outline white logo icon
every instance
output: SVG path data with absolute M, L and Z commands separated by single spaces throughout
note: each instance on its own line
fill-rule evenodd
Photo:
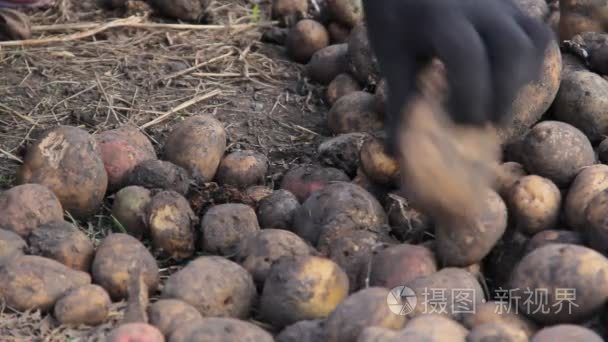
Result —
M 417 298 L 415 292 L 411 288 L 404 286 L 399 286 L 394 288 L 388 293 L 387 298 L 387 304 L 390 310 L 395 314 L 404 316 L 414 311 L 417 303 Z

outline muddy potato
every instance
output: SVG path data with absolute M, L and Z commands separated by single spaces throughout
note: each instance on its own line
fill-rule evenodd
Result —
M 338 44 L 330 45 L 319 50 L 314 53 L 306 66 L 305 72 L 308 77 L 315 82 L 326 85 L 330 83 L 337 76 L 347 71 L 347 62 L 346 55 L 348 46 L 344 43 L 342 44 Z
M 559 40 L 570 40 L 576 35 L 585 32 L 602 32 L 606 30 L 608 22 L 607 9 L 608 11 L 608 5 L 605 1 L 589 0 L 560 0 L 559 5 L 560 14 L 559 33 Z
M 489 324 L 494 324 L 507 325 L 511 327 L 511 330 L 521 331 L 527 339 L 530 337 L 537 331 L 537 326 L 524 315 L 521 311 L 508 310 L 509 303 L 497 301 L 489 301 L 478 305 L 474 311 L 466 313 L 462 316 L 462 324 L 470 330 L 474 330 L 479 327 Z
M 17 233 L 22 237 L 26 237 L 39 225 L 63 220 L 63 211 L 61 203 L 55 194 L 45 186 L 37 184 L 25 184 L 18 185 L 0 193 L 0 229 L 8 230 Z
M 32 233 L 28 238 L 29 249 L 29 253 L 53 259 L 73 269 L 88 272 L 90 271 L 92 261 L 95 253 L 95 249 L 93 243 L 88 236 L 71 223 L 64 221 L 58 221 L 41 225 L 36 229 Z
M 362 88 L 356 79 L 353 78 L 350 74 L 346 73 L 341 73 L 334 78 L 329 84 L 326 91 L 326 100 L 330 106 L 333 106 L 338 100 L 344 96 L 353 92 L 360 91 L 362 90 Z
M 449 342 L 465 342 L 468 334 L 468 330 L 458 322 L 445 316 L 437 314 L 426 314 L 414 318 L 406 324 L 404 329 L 400 331 L 398 337 L 403 341 L 424 341 Z
M 508 324 L 492 322 L 480 325 L 473 328 L 469 333 L 466 340 L 468 342 L 480 342 L 496 340 L 496 341 L 519 342 L 528 342 L 528 336 L 521 330 Z
M 372 229 L 385 226 L 387 222 L 387 217 L 380 203 L 367 191 L 355 184 L 343 182 L 335 182 L 312 194 L 295 213 L 293 231 L 311 244 L 316 245 L 322 232 L 336 226 L 342 229 Z
M 500 287 L 504 288 L 508 287 L 509 277 L 512 271 L 526 253 L 526 247 L 530 237 L 514 229 L 507 229 L 505 233 L 492 250 L 486 257 L 483 262 L 485 275 L 488 280 L 488 284 L 494 288 Z
M 370 286 L 380 286 L 390 289 L 410 282 L 417 278 L 429 276 L 436 272 L 438 268 L 434 254 L 431 250 L 423 246 L 404 243 L 397 245 L 387 247 L 376 252 L 372 259 L 371 266 L 371 270 L 369 276 Z
M 217 256 L 202 256 L 191 261 L 183 268 L 169 277 L 165 284 L 162 294 L 162 299 L 179 299 L 195 307 L 203 317 L 231 317 L 243 319 L 249 318 L 252 305 L 256 295 L 256 289 L 251 275 L 242 266 L 223 257 Z M 201 279 L 206 280 L 201 283 Z
M 163 334 L 166 337 L 170 336 L 177 328 L 180 324 L 191 324 L 202 319 L 202 315 L 198 311 L 198 310 L 189 304 L 183 301 L 175 299 L 162 299 L 149 306 L 147 312 L 150 324 L 158 328 Z
M 520 294 L 527 289 L 544 289 L 548 294 L 544 300 L 525 305 L 521 302 L 517 303 L 521 311 L 537 322 L 543 324 L 575 323 L 587 319 L 600 310 L 608 297 L 608 259 L 601 254 L 589 248 L 577 245 L 556 243 L 547 245 L 536 249 L 524 256 L 512 272 L 510 283 L 515 295 Z M 561 310 L 548 310 L 544 312 L 537 309 L 543 305 L 554 308 L 560 300 L 556 295 L 557 289 L 568 289 L 577 293 L 574 301 L 577 306 L 565 307 Z
M 296 166 L 287 172 L 282 179 L 280 188 L 287 190 L 294 194 L 302 204 L 313 192 L 321 190 L 333 182 L 339 181 L 348 182 L 350 179 L 344 172 L 338 169 L 329 167 L 321 167 L 307 164 Z
M 530 342 L 568 342 L 572 341 L 589 342 L 600 342 L 604 340 L 595 332 L 583 326 L 568 324 L 560 324 L 547 327 L 542 329 L 530 339 Z
M 295 234 L 287 230 L 267 228 L 260 231 L 246 238 L 240 242 L 235 260 L 245 268 L 252 275 L 254 282 L 260 286 L 263 284 L 273 263 L 284 256 L 302 256 L 314 254 L 314 249 L 303 240 Z
M 240 241 L 259 232 L 260 228 L 257 217 L 254 210 L 249 206 L 243 204 L 233 203 L 227 203 L 214 206 L 207 211 L 202 218 L 201 223 L 201 235 L 200 244 L 202 250 L 209 253 L 227 256 L 235 253 Z
M 608 138 L 602 141 L 597 148 L 597 151 L 598 157 L 601 163 L 606 164 L 608 163 Z
M 545 230 L 536 234 L 527 242 L 526 249 L 526 254 L 536 249 L 551 243 L 562 243 L 580 245 L 584 245 L 584 238 L 582 234 L 577 231 L 561 230 Z
M 315 20 L 309 19 L 304 19 L 299 21 L 296 25 L 291 28 L 286 37 L 285 45 L 288 56 L 296 62 L 304 64 L 309 62 L 312 56 L 318 51 L 328 46 L 329 44 L 329 34 L 324 26 Z
M 266 228 L 291 229 L 293 225 L 293 219 L 295 212 L 300 205 L 298 199 L 290 192 L 283 189 L 279 189 L 272 194 L 260 201 L 257 211 L 257 215 L 259 224 L 262 228 Z
M 366 27 L 364 23 L 358 23 L 352 30 L 347 41 L 348 45 L 348 52 L 349 72 L 360 82 L 365 85 L 375 85 L 380 81 L 379 70 L 376 58 L 369 43 Z
M 116 342 L 135 341 L 158 342 L 164 342 L 165 339 L 161 332 L 155 327 L 146 323 L 126 323 L 128 324 L 123 324 L 113 329 L 107 337 L 106 342 Z
M 273 264 L 264 285 L 260 301 L 260 316 L 264 321 L 281 328 L 301 320 L 308 320 L 325 318 L 347 297 L 349 289 L 348 276 L 337 264 L 328 259 L 315 256 L 303 256 L 301 257 L 283 257 Z
M 372 181 L 362 169 L 363 168 L 359 167 L 354 178 L 353 177 L 352 183 L 362 188 L 374 196 L 382 205 L 386 205 L 392 190 L 394 189 L 386 185 L 379 184 Z
M 394 193 L 390 193 L 387 197 L 385 207 L 388 215 L 391 232 L 399 241 L 406 242 L 410 242 L 414 243 L 423 241 L 425 237 L 434 232 L 434 227 L 429 216 L 410 206 L 404 198 Z
M 52 190 L 61 203 L 63 208 L 78 219 L 84 219 L 99 209 L 107 189 L 108 180 L 101 154 L 99 147 L 92 135 L 80 128 L 68 126 L 59 126 L 43 133 L 39 140 L 29 147 L 17 177 L 17 184 L 35 183 L 43 185 Z
M 263 154 L 253 151 L 236 151 L 225 156 L 220 163 L 217 171 L 216 178 L 217 182 L 222 185 L 231 185 L 243 189 L 255 185 L 259 185 L 264 183 L 269 163 L 268 158 Z
M 342 134 L 324 141 L 320 144 L 318 149 L 319 159 L 324 165 L 337 168 L 343 171 L 350 176 L 355 176 L 357 171 L 360 151 L 363 144 L 370 136 L 368 133 L 356 133 L 350 133 Z
M 192 256 L 195 249 L 196 233 L 195 226 L 198 222 L 198 219 L 191 208 L 189 203 L 183 196 L 176 192 L 172 191 L 162 191 L 152 197 L 146 211 L 146 223 L 149 229 L 150 235 L 154 249 L 162 255 L 177 260 L 182 260 Z
M 150 159 L 156 159 L 156 153 L 149 139 L 135 127 L 126 126 L 120 128 L 104 131 L 95 136 L 108 177 L 108 190 L 113 192 L 119 189 L 123 186 L 127 176 L 138 163 Z
M 453 266 L 462 267 L 477 263 L 487 256 L 503 235 L 507 227 L 507 209 L 506 205 L 500 196 L 492 190 L 486 189 L 484 194 L 478 194 L 485 197 L 484 207 L 482 212 L 473 217 L 474 221 L 470 222 L 457 220 L 441 222 L 437 222 L 435 229 L 437 248 L 437 256 L 440 263 L 444 266 Z
M 578 45 L 587 52 L 586 62 L 588 69 L 600 75 L 604 75 L 608 74 L 608 69 L 606 65 L 608 60 L 608 34 L 601 32 L 585 32 L 572 38 L 572 42 Z
M 588 138 L 593 143 L 599 142 L 608 132 L 608 118 L 605 114 L 605 109 L 608 104 L 608 82 L 598 74 L 588 71 L 582 71 L 568 72 L 564 71 L 560 87 L 554 102 L 554 108 L 553 112 L 556 119 L 572 125 L 582 131 Z
M 331 342 L 345 342 L 356 341 L 359 336 L 365 328 L 372 326 L 382 327 L 395 330 L 401 329 L 407 318 L 402 315 L 396 315 L 391 311 L 386 303 L 387 298 L 390 294 L 389 290 L 381 287 L 370 287 L 352 294 L 336 307 L 336 309 L 326 318 L 324 326 L 324 341 Z
M 260 327 L 250 322 L 226 317 L 208 317 L 192 324 L 182 326 L 169 336 L 168 342 L 225 342 L 229 341 L 250 342 L 273 342 L 272 335 Z
M 114 201 L 112 205 L 112 215 L 121 225 L 125 229 L 127 233 L 139 239 L 149 235 L 149 229 L 145 222 L 146 210 L 151 200 L 151 191 L 141 186 L 128 186 L 118 191 L 115 195 Z
M 276 342 L 313 342 L 322 341 L 324 337 L 323 334 L 323 330 L 324 320 L 302 320 L 286 327 L 278 334 L 274 337 Z
M 553 182 L 546 178 L 535 175 L 529 175 L 521 178 L 515 182 L 510 191 L 507 200 L 509 212 L 516 228 L 525 233 L 532 235 L 544 230 L 552 228 L 556 225 L 559 215 L 561 207 L 561 192 Z
M 498 167 L 497 172 L 496 183 L 495 187 L 497 192 L 504 198 L 508 197 L 512 187 L 519 179 L 527 175 L 527 173 L 521 164 L 517 162 L 505 162 Z
M 170 0 L 172 1 L 164 0 L 147 0 L 147 2 L 157 15 L 168 18 L 185 21 L 194 22 L 200 22 L 207 14 L 207 7 L 211 0 Z
M 159 270 L 155 259 L 145 246 L 138 240 L 128 234 L 114 233 L 104 238 L 98 247 L 92 265 L 92 274 L 94 282 L 102 286 L 110 295 L 113 300 L 120 300 L 126 298 L 128 294 L 128 288 L 129 281 L 135 269 L 141 270 L 146 284 L 150 293 L 156 292 L 159 282 Z
M 374 326 L 371 327 L 368 327 L 363 330 L 356 341 L 359 342 L 395 342 L 400 341 L 398 331 L 393 330 Z
M 382 129 L 384 124 L 381 115 L 376 111 L 374 95 L 363 91 L 355 91 L 347 94 L 339 98 L 332 106 L 328 114 L 328 128 L 335 134 L 339 134 L 357 132 L 373 133 Z
M 88 273 L 72 269 L 54 260 L 38 256 L 23 255 L 13 259 L 3 267 L 0 267 L 0 292 L 6 305 L 11 308 L 18 311 L 37 310 L 44 312 L 51 310 L 58 299 L 71 289 L 90 284 L 92 279 Z
M 146 160 L 137 165 L 127 177 L 126 186 L 139 186 L 147 189 L 154 190 L 158 189 L 175 191 L 183 195 L 186 194 L 192 181 L 186 169 L 167 161 L 159 160 Z
M 564 215 L 568 226 L 573 229 L 581 231 L 585 228 L 586 224 L 585 219 L 585 211 L 591 200 L 599 193 L 608 188 L 608 165 L 599 164 L 585 168 L 577 174 L 574 180 L 569 188 L 564 200 Z
M 305 17 L 305 16 L 308 11 L 308 0 L 273 0 L 271 7 L 271 18 L 275 20 L 279 20 L 282 24 L 286 26 L 290 26 L 294 24 L 299 20 Z
M 198 115 L 186 119 L 176 125 L 167 139 L 164 148 L 164 155 L 165 159 L 173 163 L 186 169 L 194 180 L 204 183 L 213 179 L 226 149 L 226 132 L 223 124 L 213 117 L 209 115 Z
M 111 299 L 105 290 L 101 287 L 97 285 L 92 284 L 76 288 L 69 291 L 57 301 L 54 307 L 54 315 L 61 324 L 77 325 L 82 324 L 91 326 L 95 326 L 104 322 L 108 316 L 110 311 Z
M 363 6 L 361 0 L 327 0 L 327 4 L 330 15 L 334 20 L 348 27 L 352 27 L 361 22 L 364 16 Z
M 385 152 L 385 142 L 377 138 L 370 138 L 362 145 L 360 153 L 360 163 L 363 170 L 370 178 L 371 180 L 380 184 L 387 184 L 396 185 L 399 181 L 399 165 L 396 159 L 392 157 Z
M 330 42 L 333 44 L 341 44 L 346 42 L 350 33 L 350 28 L 344 25 L 337 22 L 332 22 L 327 25 L 327 27 L 330 37 Z
M 246 198 L 252 203 L 246 202 L 254 208 L 258 208 L 261 201 L 268 197 L 274 193 L 273 189 L 267 186 L 260 185 L 257 185 L 246 188 L 244 192 Z
M 24 255 L 27 248 L 27 242 L 17 234 L 11 231 L 3 229 L 0 229 L 0 267 L 4 266 L 13 259 L 20 256 Z
M 569 185 L 575 177 L 582 169 L 595 163 L 595 153 L 590 142 L 582 132 L 573 126 L 563 122 L 553 121 L 544 121 L 534 126 L 529 132 L 524 139 L 522 147 L 524 168 L 530 173 L 551 179 L 559 188 Z
M 606 219 L 606 213 L 608 209 L 608 189 L 605 189 L 593 197 L 585 211 L 585 221 L 586 223 L 581 231 L 590 247 L 604 254 L 608 253 L 608 223 Z

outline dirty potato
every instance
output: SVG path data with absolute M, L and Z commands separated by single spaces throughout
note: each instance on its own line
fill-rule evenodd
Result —
M 54 307 L 54 315 L 61 324 L 78 325 L 82 324 L 91 326 L 95 326 L 104 322 L 108 316 L 110 311 L 111 300 L 107 292 L 102 287 L 92 284 L 76 288 L 69 291 L 57 301 Z
M 348 27 L 352 27 L 361 22 L 364 16 L 363 6 L 361 0 L 326 0 L 329 12 L 331 17 L 336 21 Z
M 332 106 L 328 114 L 328 126 L 334 134 L 338 134 L 358 132 L 373 133 L 382 129 L 384 124 L 381 116 L 376 110 L 375 99 L 372 94 L 362 91 L 355 91 L 347 94 L 339 98 Z
M 339 75 L 347 71 L 347 62 L 346 58 L 347 50 L 347 44 L 336 44 L 334 45 L 330 45 L 315 52 L 307 64 L 305 70 L 305 74 L 313 81 L 325 85 L 329 84 L 331 81 Z
M 372 259 L 370 275 L 369 276 L 370 286 L 380 286 L 391 289 L 398 286 L 405 284 L 417 278 L 422 277 L 430 276 L 438 270 L 437 262 L 433 253 L 429 248 L 419 245 L 413 245 L 406 243 L 387 247 L 376 252 Z
M 297 22 L 297 24 L 291 28 L 286 37 L 285 45 L 288 55 L 296 62 L 304 64 L 309 62 L 313 55 L 318 51 L 328 46 L 329 44 L 329 34 L 324 26 L 320 23 L 311 19 L 304 19 Z
M 265 228 L 291 229 L 293 225 L 293 219 L 295 212 L 300 205 L 298 199 L 289 191 L 282 189 L 276 191 L 267 197 L 260 201 L 257 211 L 258 218 L 260 227 Z
M 359 156 L 361 148 L 364 143 L 370 136 L 369 134 L 365 133 L 356 132 L 352 133 L 341 134 L 335 137 L 327 139 L 319 145 L 318 149 L 319 159 L 324 165 L 337 168 L 345 172 L 350 177 L 355 177 L 359 164 Z
M 272 0 L 271 9 L 271 18 L 277 20 L 284 26 L 291 26 L 297 22 L 298 20 L 303 19 L 308 11 L 308 0 Z
M 149 319 L 149 323 L 158 328 L 163 334 L 166 337 L 170 336 L 177 328 L 180 324 L 191 324 L 202 319 L 202 316 L 195 307 L 183 301 L 175 299 L 161 299 L 150 305 L 147 311 Z
M 494 324 L 507 325 L 511 327 L 511 330 L 521 331 L 524 335 L 527 338 L 531 337 L 538 329 L 535 323 L 529 320 L 521 311 L 507 310 L 509 303 L 502 301 L 490 301 L 479 304 L 474 311 L 467 313 L 462 316 L 462 322 L 464 326 L 471 330 L 474 330 L 479 327 L 489 324 Z
M 526 253 L 530 252 L 545 245 L 555 243 L 562 243 L 580 245 L 584 245 L 585 240 L 583 234 L 577 231 L 563 230 L 545 230 L 536 234 L 530 238 L 526 245 Z
M 376 58 L 370 45 L 367 33 L 367 29 L 364 22 L 360 22 L 352 30 L 347 40 L 348 48 L 348 54 L 349 72 L 362 84 L 368 86 L 375 86 L 380 80 L 379 68 Z
M 20 256 L 24 255 L 27 248 L 27 242 L 17 234 L 12 231 L 0 229 L 0 267 L 4 266 L 13 259 Z
M 319 319 L 315 320 L 302 320 L 286 327 L 275 336 L 275 342 L 315 342 L 323 340 L 323 330 L 324 320 Z
M 236 252 L 239 242 L 244 239 L 257 233 L 260 229 L 257 217 L 253 208 L 243 204 L 233 203 L 227 203 L 211 207 L 204 215 L 201 221 L 201 235 L 200 244 L 202 250 L 209 253 L 227 256 L 232 255 Z
M 147 2 L 157 15 L 168 18 L 185 21 L 194 22 L 198 22 L 205 18 L 207 14 L 207 7 L 211 1 L 209 0 L 147 0 Z
M 497 175 L 495 184 L 495 189 L 503 198 L 507 198 L 514 184 L 521 178 L 528 175 L 523 166 L 519 162 L 505 162 L 498 166 L 497 171 Z
M 466 328 L 456 321 L 443 315 L 435 314 L 426 314 L 414 318 L 405 325 L 404 329 L 400 331 L 398 337 L 403 341 L 425 341 L 427 340 L 439 342 L 465 342 L 469 331 Z
M 347 73 L 342 73 L 338 75 L 328 84 L 325 96 L 327 102 L 331 107 L 342 97 L 353 92 L 360 91 L 362 90 L 362 88 L 356 79 Z
M 530 342 L 569 342 L 571 341 L 598 342 L 604 341 L 597 333 L 590 329 L 583 326 L 570 324 L 559 324 L 551 326 L 542 329 L 530 339 Z
M 575 176 L 574 180 L 569 188 L 564 200 L 564 215 L 569 228 L 582 231 L 585 227 L 585 211 L 591 200 L 598 194 L 608 187 L 608 165 L 598 164 L 583 169 Z
M 127 175 L 126 186 L 138 186 L 152 190 L 170 190 L 175 191 L 183 195 L 187 193 L 192 181 L 186 169 L 167 161 L 151 159 L 142 162 L 135 166 L 133 170 Z
M 244 189 L 250 186 L 264 184 L 269 162 L 266 156 L 258 152 L 245 150 L 233 152 L 225 156 L 220 163 L 217 171 L 216 178 L 217 182 L 222 185 L 229 185 Z
M 608 223 L 606 219 L 606 211 L 608 208 L 608 189 L 607 189 L 600 192 L 592 198 L 584 213 L 586 223 L 581 231 L 589 245 L 591 247 L 605 255 L 608 251 Z
M 140 341 L 153 342 L 164 342 L 165 339 L 161 332 L 155 327 L 146 323 L 129 323 L 120 325 L 112 330 L 107 337 L 106 342 Z
M 141 186 L 129 186 L 120 190 L 115 194 L 114 201 L 112 205 L 112 215 L 129 234 L 139 239 L 148 236 L 149 230 L 145 222 L 146 210 L 151 201 L 151 191 Z
M 546 178 L 535 175 L 529 175 L 521 178 L 513 185 L 506 201 L 508 204 L 509 212 L 516 228 L 525 233 L 532 235 L 546 229 L 554 228 L 557 222 L 561 207 L 561 192 L 553 182 Z
M 247 321 L 226 317 L 208 317 L 191 324 L 182 325 L 168 337 L 170 342 L 225 342 L 229 341 L 250 342 L 273 342 L 272 335 L 257 325 Z
M 508 324 L 495 322 L 491 322 L 474 327 L 468 335 L 466 341 L 469 342 L 481 342 L 495 340 L 514 342 L 528 342 L 528 336 L 521 330 Z
M 385 150 L 385 141 L 377 138 L 369 138 L 362 146 L 360 152 L 360 162 L 362 170 L 366 173 L 372 181 L 380 184 L 397 185 L 399 181 L 399 164 L 396 159 L 387 154 Z
M 313 192 L 318 191 L 324 188 L 329 184 L 336 181 L 342 181 L 346 182 L 350 181 L 349 177 L 342 171 L 338 169 L 330 167 L 321 167 L 308 164 L 297 166 L 289 170 L 283 177 L 280 188 L 287 190 L 294 194 L 302 204 Z

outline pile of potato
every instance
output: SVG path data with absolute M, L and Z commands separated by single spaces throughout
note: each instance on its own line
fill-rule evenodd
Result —
M 109 333 L 108 341 L 360 341 L 603 341 L 608 295 L 608 164 L 607 123 L 602 103 L 608 96 L 608 81 L 572 55 L 560 52 L 557 42 L 548 48 L 542 76 L 522 90 L 513 109 L 513 121 L 501 131 L 505 153 L 494 188 L 480 194 L 487 208 L 471 226 L 439 225 L 398 194 L 399 164 L 384 151 L 382 131 L 386 89 L 378 74 L 362 22 L 360 0 L 326 0 L 313 16 L 307 0 L 273 0 L 271 14 L 290 29 L 285 42 L 287 55 L 306 65 L 306 75 L 327 88 L 328 126 L 335 135 L 318 146 L 318 163 L 295 166 L 285 174 L 276 190 L 266 187 L 269 159 L 256 151 L 228 152 L 225 125 L 207 114 L 190 117 L 176 124 L 158 150 L 138 128 L 124 127 L 92 135 L 77 127 L 61 126 L 45 130 L 28 148 L 14 187 L 0 194 L 0 294 L 7 307 L 15 311 L 38 310 L 65 324 L 97 326 L 109 319 L 111 303 L 124 300 L 128 303 L 121 324 Z M 191 204 L 189 194 L 210 181 L 247 194 L 250 200 L 204 206 Z M 94 217 L 106 204 L 120 229 L 96 242 L 76 225 Z M 519 1 L 529 13 L 553 22 L 556 14 L 543 0 Z M 416 305 L 399 315 L 389 301 L 401 295 L 400 285 L 408 287 L 415 295 Z M 575 41 L 601 51 L 600 34 L 575 36 Z M 160 267 L 179 265 L 167 279 L 161 279 Z

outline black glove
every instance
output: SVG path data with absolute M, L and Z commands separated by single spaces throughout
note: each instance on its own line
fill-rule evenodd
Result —
M 402 109 L 415 92 L 418 71 L 434 58 L 441 60 L 446 68 L 449 91 L 446 108 L 454 123 L 466 125 L 500 124 L 505 119 L 520 88 L 538 77 L 547 47 L 553 36 L 549 27 L 540 21 L 527 16 L 510 0 L 363 0 L 367 27 L 370 44 L 376 56 L 382 77 L 386 79 L 388 87 L 388 98 L 386 120 L 388 152 L 394 155 L 396 141 Z

